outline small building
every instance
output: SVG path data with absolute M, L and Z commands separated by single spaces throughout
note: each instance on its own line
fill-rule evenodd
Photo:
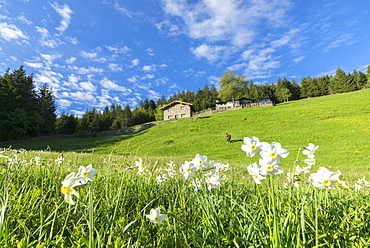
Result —
M 193 104 L 188 103 L 179 101 L 174 101 L 166 105 L 159 109 L 164 112 L 164 120 L 168 120 L 181 118 L 190 117 L 192 116 L 192 112 L 194 112 L 194 109 Z
M 274 106 L 273 102 L 269 99 L 267 97 L 266 99 L 262 99 L 258 101 L 258 105 L 261 106 Z
M 253 102 L 252 100 L 245 98 L 240 98 L 240 99 L 232 101 L 231 100 L 226 102 L 217 102 L 216 105 L 216 110 L 225 109 L 243 108 L 252 106 Z

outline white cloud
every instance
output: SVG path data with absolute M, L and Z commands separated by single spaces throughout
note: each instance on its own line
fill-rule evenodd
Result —
M 68 64 L 72 64 L 78 59 L 75 57 L 71 57 L 67 59 L 64 61 Z
M 76 71 L 77 74 L 89 74 L 98 73 L 102 73 L 105 71 L 101 68 L 99 68 L 88 66 L 90 67 L 84 68 L 86 67 L 69 66 L 69 70 L 70 68 L 71 70 Z
M 124 94 L 128 94 L 131 93 L 131 90 L 117 84 L 105 77 L 103 79 L 99 81 L 100 84 L 104 89 L 118 91 L 124 92 Z
M 71 104 L 71 101 L 64 99 L 57 99 L 58 105 L 60 108 L 64 109 L 68 108 Z
M 25 61 L 24 64 L 30 67 L 34 68 L 38 68 L 38 69 L 43 67 L 43 63 L 35 62 L 29 62 Z
M 290 7 L 289 0 L 266 0 L 252 1 L 216 0 L 211 1 L 204 0 L 193 3 L 180 0 L 163 0 L 164 4 L 164 8 L 167 13 L 181 18 L 186 26 L 183 29 L 187 31 L 188 36 L 194 39 L 202 39 L 209 42 L 222 41 L 230 41 L 232 45 L 241 47 L 252 42 L 255 36 L 258 31 L 257 24 L 263 21 L 270 26 L 277 26 L 284 22 L 284 15 Z
M 72 92 L 71 91 L 70 96 L 73 100 L 82 101 L 87 101 L 93 103 L 97 102 L 96 101 L 96 98 L 92 93 L 84 91 L 78 91 L 76 92 Z
M 85 51 L 81 51 L 80 54 L 83 58 L 89 59 L 94 61 L 102 63 L 106 61 L 106 59 L 101 57 L 102 58 L 99 58 L 97 53 L 95 52 L 93 52 L 89 53 Z
M 146 65 L 142 67 L 142 70 L 146 72 L 153 71 L 155 69 L 154 66 L 150 65 Z
M 36 31 L 40 33 L 41 37 L 40 41 L 41 45 L 46 46 L 53 48 L 55 48 L 64 43 L 58 39 L 54 39 L 50 37 L 49 32 L 46 28 L 44 28 L 36 26 Z
M 28 24 L 29 25 L 33 24 L 31 23 L 33 22 L 28 20 L 28 18 L 27 20 L 25 16 L 22 15 L 17 18 L 17 19 L 23 22 L 24 23 Z
M 82 82 L 79 84 L 81 88 L 90 92 L 95 92 L 97 89 L 91 82 L 87 81 L 83 82 Z
M 60 83 L 60 81 L 63 77 L 64 76 L 60 73 L 55 72 L 50 70 L 39 70 L 38 73 L 36 73 L 34 78 L 36 83 L 37 83 L 40 85 L 45 83 L 49 85 L 52 88 L 57 91 L 61 86 Z
M 122 47 L 116 46 L 106 46 L 107 49 L 112 52 L 116 54 L 120 54 L 119 53 L 123 54 L 128 52 L 129 51 L 131 50 L 126 46 L 120 46 Z
M 211 62 L 213 62 L 218 61 L 218 60 L 227 58 L 232 51 L 235 50 L 231 47 L 221 46 L 213 46 L 205 44 L 203 44 L 195 48 L 191 48 L 191 52 L 195 55 L 195 57 L 199 59 L 204 58 Z
M 109 70 L 114 71 L 121 71 L 123 70 L 121 66 L 119 64 L 113 63 L 109 63 L 108 66 Z
M 139 59 L 133 59 L 132 61 L 131 59 L 132 66 L 138 66 L 140 61 Z
M 63 33 L 68 27 L 70 23 L 71 17 L 71 15 L 73 12 L 68 5 L 59 5 L 59 4 L 55 2 L 56 3 L 50 5 L 54 8 L 54 9 L 62 18 L 61 22 L 59 27 L 56 27 L 56 30 L 60 31 L 60 33 Z
M 152 90 L 148 90 L 149 95 L 148 96 L 149 99 L 154 99 L 152 100 L 159 99 L 161 96 L 162 95 L 158 92 Z
M 136 76 L 133 76 L 129 78 L 128 77 L 127 81 L 133 83 L 137 82 L 138 80 Z
M 9 24 L 5 22 L 6 23 L 0 23 L 0 36 L 4 39 L 8 41 L 20 39 L 27 39 L 30 38 L 26 35 L 19 29 L 14 25 L 13 24 Z

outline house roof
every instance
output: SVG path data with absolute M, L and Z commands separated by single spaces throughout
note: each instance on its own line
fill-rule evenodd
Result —
M 192 111 L 193 110 L 194 112 L 194 108 L 193 104 L 180 101 L 174 101 L 166 105 L 159 109 L 163 111 L 168 108 L 176 104 L 189 105 Z

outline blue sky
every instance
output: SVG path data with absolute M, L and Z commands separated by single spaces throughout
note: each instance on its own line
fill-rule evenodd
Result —
M 365 72 L 370 62 L 370 0 L 318 0 L 314 1 L 300 0 L 106 0 L 77 1 L 73 0 L 58 1 L 32 0 L 0 0 L 0 72 L 4 73 L 7 68 L 16 69 L 23 64 L 28 75 L 33 75 L 37 86 L 47 83 L 54 91 L 59 114 L 63 111 L 79 115 L 94 106 L 100 109 L 112 104 L 128 105 L 135 107 L 146 98 L 156 100 L 162 96 L 168 97 L 181 90 L 197 90 L 205 85 L 217 84 L 223 72 L 231 70 L 244 75 L 258 84 L 276 83 L 278 77 L 294 78 L 298 83 L 302 77 L 318 77 L 325 74 L 333 75 L 338 67 L 349 73 L 355 69 Z

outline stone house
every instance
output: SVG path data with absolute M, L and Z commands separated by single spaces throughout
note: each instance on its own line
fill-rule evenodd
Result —
M 159 109 L 164 112 L 164 120 L 179 119 L 177 118 L 191 117 L 194 110 L 193 104 L 188 103 L 179 101 L 174 101 L 166 105 Z
M 274 104 L 271 100 L 267 98 L 268 99 L 262 99 L 258 101 L 258 105 L 261 106 L 274 106 Z
M 226 102 L 217 102 L 216 105 L 216 110 L 227 109 L 241 108 L 250 107 L 253 105 L 253 101 L 249 99 L 245 98 L 240 98 L 240 99 L 232 101 L 231 100 Z

